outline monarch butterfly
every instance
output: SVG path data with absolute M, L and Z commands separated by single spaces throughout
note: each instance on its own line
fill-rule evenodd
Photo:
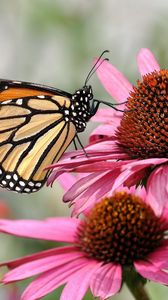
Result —
M 58 160 L 75 137 L 77 133 L 85 130 L 86 124 L 89 120 L 96 112 L 100 102 L 97 100 L 93 100 L 93 94 L 91 86 L 86 84 L 95 70 L 96 63 L 87 76 L 84 87 L 72 94 L 58 89 L 43 85 L 25 82 L 0 79 L 0 186 L 20 193 L 30 193 L 38 191 L 44 184 L 49 174 L 45 167 Z M 102 56 L 107 51 L 104 51 L 97 61 L 98 62 Z

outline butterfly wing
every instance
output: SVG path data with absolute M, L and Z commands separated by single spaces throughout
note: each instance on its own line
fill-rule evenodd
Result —
M 45 182 L 49 171 L 43 169 L 48 165 L 50 165 L 53 161 L 57 161 L 61 156 L 73 139 L 76 133 L 75 125 L 64 115 L 64 112 L 68 110 L 71 103 L 67 93 L 60 91 L 63 95 L 53 95 L 54 91 L 49 91 L 45 88 L 38 88 L 30 86 L 25 87 L 23 84 L 21 89 L 12 82 L 10 83 L 6 89 L 3 89 L 0 95 L 0 100 L 3 93 L 3 100 L 0 106 L 0 186 L 22 193 L 29 193 L 37 191 Z M 30 94 L 32 92 L 38 93 L 34 95 Z M 2 89 L 2 80 L 0 86 Z M 13 98 L 9 97 L 10 93 Z
M 6 100 L 18 98 L 35 96 L 40 95 L 50 95 L 50 96 L 54 95 L 58 95 L 63 96 L 69 98 L 71 98 L 71 94 L 67 92 L 48 86 L 32 83 L 21 81 L 15 81 L 4 79 L 0 79 L 0 102 L 6 101 Z

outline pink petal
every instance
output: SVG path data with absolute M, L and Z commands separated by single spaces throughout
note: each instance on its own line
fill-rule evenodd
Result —
M 70 252 L 74 251 L 74 247 L 72 245 L 71 247 L 67 246 L 63 246 L 63 247 L 48 249 L 50 250 L 45 250 L 34 254 L 25 256 L 21 258 L 16 259 L 1 263 L 0 266 L 0 267 L 5 266 L 6 266 L 11 269 L 15 268 L 28 262 L 34 261 L 39 259 L 42 258 L 48 257 L 53 255 L 65 253 L 72 253 Z
M 95 272 L 94 273 L 92 277 L 90 287 L 94 297 L 100 297 L 100 299 L 106 299 L 114 295 L 120 290 L 122 281 L 122 269 L 120 265 L 114 265 L 111 263 L 102 266 Z
M 88 264 L 88 259 L 82 258 L 83 259 L 78 259 L 75 261 L 70 262 L 66 264 L 61 267 L 58 267 L 52 270 L 46 272 L 41 275 L 34 280 L 26 289 L 22 295 L 21 300 L 35 300 L 40 299 L 57 288 L 58 287 L 66 282 L 79 270 Z
M 168 246 L 163 246 L 157 249 L 152 253 L 149 256 L 148 254 L 147 260 L 149 261 L 158 268 L 161 269 L 161 268 L 163 269 L 167 269 L 168 267 Z
M 4 283 L 8 283 L 20 280 L 31 277 L 40 273 L 43 273 L 50 270 L 55 268 L 56 267 L 66 264 L 84 255 L 83 254 L 82 252 L 75 252 L 75 248 L 74 247 L 74 252 L 66 253 L 55 255 L 49 257 L 43 258 L 30 262 L 25 263 L 22 265 L 10 271 L 4 276 L 3 281 Z
M 102 189 L 106 190 L 106 183 L 110 180 L 112 186 L 116 178 L 120 173 L 120 163 L 122 166 L 123 162 L 118 162 L 118 164 L 111 162 L 111 170 L 114 172 L 107 172 L 107 168 L 106 170 L 105 168 L 106 172 L 98 172 L 98 168 L 97 171 L 95 173 L 93 172 L 77 181 L 68 191 L 64 196 L 63 199 L 66 202 L 72 201 L 77 197 L 81 195 L 82 193 L 88 189 L 90 190 L 90 193 L 89 198 L 91 195 L 92 194 L 97 192 L 99 188 L 104 188 Z M 117 167 L 118 165 L 118 169 Z
M 149 166 L 153 166 L 162 164 L 168 162 L 168 159 L 166 158 L 148 158 L 150 159 L 145 159 L 139 160 L 135 159 L 130 162 L 129 164 L 125 165 L 125 168 L 134 168 L 134 170 L 140 170 L 141 168 L 145 168 Z
M 43 221 L 31 220 L 21 220 L 17 221 L 0 220 L 0 231 L 18 236 L 34 238 L 46 240 L 59 241 L 70 242 L 74 242 L 74 237 L 76 230 L 77 227 L 80 222 L 81 221 L 77 219 L 65 218 L 54 218 L 52 219 L 47 219 Z
M 112 172 L 105 173 L 102 173 L 102 177 L 94 183 L 87 188 L 84 192 L 76 197 L 72 203 L 74 204 L 73 209 L 73 215 L 78 215 L 82 212 L 91 207 L 97 202 L 99 201 L 110 192 L 112 193 L 113 187 L 114 181 L 115 183 L 115 179 L 119 173 L 119 169 L 118 171 L 117 169 Z
M 168 284 L 168 273 L 165 272 L 161 270 L 151 263 L 146 261 L 138 261 L 134 263 L 135 268 L 140 275 L 145 278 L 153 281 L 156 282 L 163 284 Z
M 97 171 L 97 174 L 89 174 L 89 175 L 82 178 L 75 183 L 68 191 L 64 196 L 63 199 L 64 203 L 65 202 L 71 201 L 78 196 L 85 190 L 95 182 L 97 182 L 98 179 L 102 177 L 102 173 L 98 173 Z M 93 191 L 94 193 L 94 190 Z
M 150 50 L 146 48 L 142 48 L 139 53 L 137 57 L 137 61 L 139 69 L 141 76 L 143 76 L 154 71 L 154 70 L 159 71 L 160 69 L 160 67 L 154 56 Z
M 65 287 L 61 295 L 60 300 L 81 300 L 85 294 L 88 288 L 89 288 L 90 280 L 93 274 L 96 270 L 96 269 L 100 267 L 100 263 L 92 261 L 88 265 L 77 272 L 74 275 L 69 281 Z
M 118 183 L 123 184 L 123 183 L 129 187 L 132 185 L 134 185 L 138 182 L 143 179 L 143 177 L 145 174 L 145 169 L 150 166 L 154 166 L 158 164 L 163 164 L 161 163 L 167 162 L 167 159 L 153 158 L 155 159 L 149 159 L 137 160 L 135 159 L 131 162 L 126 162 L 122 167 L 122 171 L 118 178 L 116 182 L 118 188 Z M 114 188 L 116 188 L 115 185 Z
M 168 166 L 165 164 L 166 165 L 162 165 L 154 170 L 149 177 L 149 178 L 147 182 L 147 198 L 148 202 L 151 206 L 155 212 L 156 215 L 160 216 L 165 208 L 168 207 Z
M 74 167 L 71 171 L 75 171 L 81 173 L 97 173 L 96 175 L 98 175 L 98 173 L 108 171 L 113 171 L 111 170 L 117 169 L 124 170 L 124 168 L 126 169 L 127 164 L 129 164 L 129 161 L 123 160 L 125 161 L 119 160 L 121 161 L 116 161 L 115 158 L 116 154 L 112 159 L 112 155 L 109 157 L 107 154 L 106 156 L 107 160 L 95 159 L 96 160 L 90 163 L 90 164 L 86 162 L 85 164 L 79 164 L 75 166 Z M 122 155 L 118 154 L 118 158 L 119 156 L 121 160 L 123 157 Z M 129 172 L 132 173 L 132 171 Z M 109 160 L 107 159 L 109 158 Z M 123 165 L 123 169 L 122 167 Z
M 99 108 L 97 112 L 95 113 L 97 114 L 90 119 L 95 122 L 109 123 L 114 122 L 114 119 L 119 124 L 121 120 L 121 112 L 116 111 L 110 108 Z
M 104 124 L 106 125 L 101 125 L 95 128 L 92 132 L 90 136 L 89 141 L 91 143 L 95 143 L 103 141 L 103 139 L 104 139 L 108 140 L 106 139 L 113 137 L 114 139 L 114 135 L 116 130 L 116 123 L 114 127 L 112 124 Z
M 103 196 L 107 194 L 111 189 L 112 181 L 108 176 L 106 173 L 104 176 L 102 176 L 101 180 L 99 180 L 85 191 L 76 198 L 74 200 L 72 203 L 73 205 L 73 209 L 72 214 L 73 216 L 77 216 L 84 211 L 85 211 L 90 208 L 96 203 L 101 200 Z M 103 185 L 103 189 L 102 187 Z
M 66 191 L 71 188 L 72 185 L 75 184 L 76 180 L 76 177 L 75 176 L 68 173 L 64 173 L 66 174 L 61 174 L 63 175 L 59 176 L 58 181 L 61 185 L 63 187 L 64 191 Z
M 98 142 L 100 143 L 89 145 L 89 146 L 85 148 L 86 152 L 90 155 L 87 158 L 84 154 L 83 151 L 81 151 L 69 152 L 69 157 L 61 160 L 55 164 L 52 165 L 47 168 L 49 169 L 53 168 L 52 169 L 56 168 L 58 171 L 60 167 L 64 167 L 68 170 L 74 168 L 77 166 L 88 163 L 89 164 L 92 162 L 100 161 L 110 159 L 114 159 L 114 158 L 118 159 L 118 155 L 120 154 L 124 155 L 121 157 L 124 158 L 128 156 L 122 154 L 121 149 L 119 153 L 119 149 L 116 145 L 116 142 L 111 140 L 107 140 L 109 141 Z M 118 151 L 116 154 L 116 150 Z M 73 158 L 73 159 L 70 158 L 74 157 Z
M 119 71 L 112 65 L 109 63 L 105 61 L 97 70 L 96 72 L 102 84 L 107 91 L 111 96 L 113 98 L 117 101 L 120 102 L 124 102 L 128 98 L 129 94 L 132 89 L 132 85 L 130 83 L 123 74 Z M 125 105 L 121 105 L 119 109 L 123 109 Z

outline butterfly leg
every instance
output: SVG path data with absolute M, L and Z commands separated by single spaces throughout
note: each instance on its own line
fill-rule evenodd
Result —
M 77 140 L 83 151 L 86 157 L 88 157 L 88 155 L 81 141 L 80 140 L 78 135 L 76 133 L 76 136 Z

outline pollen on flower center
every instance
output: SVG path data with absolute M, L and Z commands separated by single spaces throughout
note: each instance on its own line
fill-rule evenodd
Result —
M 146 204 L 137 196 L 123 192 L 118 192 L 111 197 L 103 199 L 100 203 L 96 204 L 80 227 L 78 229 L 78 244 L 81 250 L 86 253 L 86 256 L 97 259 L 106 263 L 111 262 L 117 262 L 121 264 L 132 264 L 135 259 L 142 259 L 148 254 L 160 245 L 163 238 L 164 230 L 159 218 L 155 216 L 155 215 L 151 208 Z
M 155 71 L 144 76 L 142 82 L 138 81 L 136 86 L 130 94 L 127 104 L 127 111 L 125 111 L 119 127 L 117 129 L 116 135 L 118 143 L 131 158 L 168 157 L 168 70 L 161 70 L 159 71 Z

